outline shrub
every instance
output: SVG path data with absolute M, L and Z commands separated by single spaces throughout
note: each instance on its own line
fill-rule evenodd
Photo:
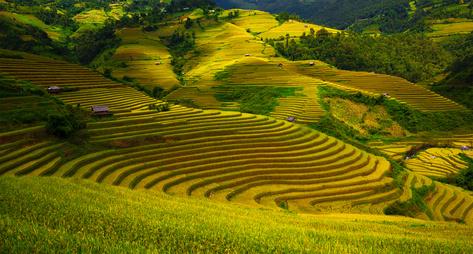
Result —
M 411 217 L 415 217 L 418 213 L 423 212 L 428 216 L 432 218 L 432 213 L 427 205 L 424 200 L 429 194 L 429 193 L 433 192 L 435 188 L 435 184 L 430 185 L 425 185 L 419 188 L 415 188 L 411 187 L 412 191 L 412 198 L 406 201 L 402 202 L 398 200 L 385 208 L 384 213 L 387 215 L 401 215 Z
M 59 113 L 49 115 L 46 126 L 47 132 L 56 136 L 60 138 L 65 138 L 69 137 L 77 131 L 81 129 L 85 128 L 85 122 L 77 115 L 72 112 L 68 112 L 64 114 L 57 114 Z
M 450 175 L 445 179 L 439 179 L 440 181 L 457 186 L 463 188 L 467 190 L 473 191 L 473 159 L 464 154 L 460 154 L 459 156 L 465 161 L 469 164 L 467 168 L 460 171 L 456 174 L 452 174 Z

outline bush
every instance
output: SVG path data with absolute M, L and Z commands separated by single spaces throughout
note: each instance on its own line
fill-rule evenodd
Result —
M 65 138 L 69 137 L 77 131 L 81 129 L 85 128 L 85 122 L 80 119 L 77 115 L 71 112 L 63 114 L 53 114 L 49 115 L 46 126 L 47 132 L 56 136 L 60 138 Z
M 422 112 L 412 108 L 393 99 L 388 99 L 382 96 L 377 97 L 365 95 L 361 93 L 352 94 L 338 89 L 326 86 L 319 87 L 319 96 L 332 98 L 336 97 L 350 100 L 356 102 L 365 104 L 369 106 L 379 105 L 383 105 L 391 116 L 393 120 L 400 124 L 405 129 L 414 133 L 425 131 L 450 131 L 459 128 L 469 128 L 473 127 L 473 113 L 469 111 L 434 112 Z
M 412 198 L 404 202 L 399 201 L 399 200 L 386 207 L 384 211 L 385 215 L 401 215 L 411 217 L 415 217 L 418 213 L 423 212 L 428 216 L 432 218 L 432 212 L 428 207 L 424 200 L 429 194 L 429 193 L 433 192 L 435 188 L 435 184 L 430 185 L 425 185 L 419 188 L 412 188 Z
M 467 190 L 473 191 L 473 159 L 464 154 L 460 154 L 461 158 L 468 163 L 468 168 L 464 169 L 460 171 L 456 174 L 449 175 L 446 179 L 440 179 L 440 181 L 457 186 L 463 188 Z
M 155 110 L 159 112 L 165 112 L 170 110 L 169 104 L 167 103 L 163 103 L 165 104 L 155 104 L 149 105 L 149 109 L 151 110 Z

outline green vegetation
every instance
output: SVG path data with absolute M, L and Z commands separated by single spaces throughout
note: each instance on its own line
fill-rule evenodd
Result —
M 240 102 L 240 111 L 243 112 L 263 115 L 267 115 L 274 110 L 274 109 L 278 104 L 277 99 L 281 97 L 294 96 L 295 92 L 298 88 L 290 87 L 255 86 L 224 86 L 226 85 L 214 88 L 218 90 L 222 89 L 226 92 L 216 93 L 215 96 L 219 101 L 226 102 Z
M 78 108 L 74 110 L 70 107 L 68 107 L 68 112 L 64 112 L 63 114 L 52 114 L 48 115 L 47 123 L 46 124 L 46 128 L 47 132 L 61 138 L 65 138 L 69 137 L 80 129 L 85 129 L 86 125 L 85 121 L 79 117 L 81 114 L 81 110 Z
M 190 252 L 237 253 L 256 253 L 260 252 L 289 253 L 305 253 L 352 252 L 379 253 L 379 251 L 397 253 L 424 253 L 431 252 L 468 253 L 472 252 L 471 229 L 464 225 L 452 224 L 438 224 L 394 217 L 386 218 L 350 215 L 340 216 L 309 216 L 271 210 L 247 208 L 229 204 L 221 204 L 200 199 L 182 198 L 153 192 L 137 191 L 97 184 L 86 181 L 30 177 L 17 178 L 0 176 L 0 241 L 3 251 L 11 253 L 26 252 L 98 252 L 105 253 L 128 252 L 159 252 L 186 253 Z
M 473 191 L 473 159 L 468 156 L 464 154 L 460 154 L 461 158 L 468 163 L 468 167 L 458 172 L 458 174 L 453 174 L 449 176 L 445 179 L 438 179 L 441 181 L 450 184 L 458 186 L 467 190 Z
M 81 64 L 87 64 L 94 60 L 96 56 L 97 56 L 108 48 L 114 48 L 119 44 L 120 40 L 116 37 L 115 32 L 115 24 L 107 22 L 104 26 L 98 29 L 85 31 L 79 35 L 73 38 L 75 55 Z
M 412 198 L 404 202 L 398 201 L 395 202 L 386 208 L 384 211 L 386 215 L 401 215 L 415 218 L 417 214 L 421 212 L 426 214 L 432 218 L 432 212 L 427 205 L 424 200 L 427 196 L 435 190 L 435 184 L 432 183 L 431 185 L 425 185 L 419 188 L 411 187 L 412 193 Z
M 413 133 L 428 131 L 452 131 L 456 129 L 471 129 L 473 121 L 473 113 L 469 111 L 436 112 L 423 112 L 413 109 L 407 105 L 399 102 L 396 100 L 387 98 L 383 96 L 375 97 L 364 95 L 360 93 L 350 93 L 330 87 L 324 86 L 319 88 L 320 97 L 337 97 L 347 99 L 368 105 L 384 105 L 392 119 L 401 125 L 401 127 Z M 338 128 L 336 123 L 332 128 Z
M 169 47 L 172 58 L 171 64 L 173 65 L 173 70 L 176 74 L 181 82 L 183 82 L 183 69 L 185 64 L 187 60 L 188 54 L 194 49 L 195 45 L 195 33 L 190 33 L 183 31 L 176 30 L 172 35 L 167 41 L 167 46 Z
M 316 23 L 326 25 L 343 29 L 346 28 L 358 20 L 377 17 L 377 16 L 386 17 L 386 24 L 383 24 L 383 30 L 388 30 L 397 27 L 403 26 L 406 22 L 405 18 L 407 17 L 409 5 L 409 0 L 385 0 L 381 1 L 377 0 L 347 0 L 325 1 L 316 0 L 302 2 L 295 0 L 281 0 L 277 1 L 271 0 L 247 1 L 241 0 L 215 0 L 219 5 L 228 8 L 235 8 L 258 9 L 278 13 L 290 10 L 291 12 Z
M 449 64 L 452 60 L 446 50 L 437 45 L 428 38 L 418 34 L 402 34 L 386 36 L 374 36 L 358 34 L 339 34 L 333 35 L 322 29 L 316 35 L 314 31 L 309 34 L 305 34 L 300 37 L 300 43 L 294 40 L 283 42 L 272 42 L 278 52 L 282 55 L 291 60 L 317 59 L 324 61 L 341 69 L 351 70 L 366 71 L 389 74 L 406 78 L 411 81 L 416 82 L 428 79 L 442 72 Z
M 473 32 L 456 42 L 447 43 L 446 47 L 458 58 L 448 69 L 448 74 L 446 78 L 432 86 L 432 90 L 461 103 L 467 107 L 473 109 L 473 86 Z
M 62 137 L 70 136 L 75 131 L 85 127 L 84 120 L 85 116 L 81 111 L 65 105 L 59 100 L 50 96 L 42 89 L 30 83 L 22 81 L 0 77 L 0 96 L 1 100 L 0 121 L 0 125 L 3 130 L 13 129 L 26 124 L 31 124 L 46 123 L 47 129 L 50 133 Z

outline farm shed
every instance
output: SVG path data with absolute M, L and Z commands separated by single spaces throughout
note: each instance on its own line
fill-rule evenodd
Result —
M 48 93 L 51 94 L 57 94 L 61 92 L 62 88 L 58 86 L 51 86 L 47 88 Z
M 93 106 L 92 105 L 91 110 L 93 114 L 93 115 L 102 116 L 112 115 L 112 113 L 110 111 L 108 106 Z

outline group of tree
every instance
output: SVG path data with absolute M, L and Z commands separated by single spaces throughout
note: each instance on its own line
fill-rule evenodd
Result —
M 318 59 L 326 62 L 339 68 L 348 70 L 367 71 L 389 74 L 403 77 L 411 81 L 416 82 L 428 79 L 443 71 L 451 61 L 451 57 L 446 50 L 436 44 L 431 40 L 421 34 L 410 33 L 376 37 L 372 36 L 354 33 L 343 33 L 331 34 L 327 30 L 323 29 L 316 32 L 312 29 L 310 34 L 303 34 L 298 42 L 286 35 L 285 41 L 270 41 L 279 53 L 291 60 Z
M 447 46 L 448 50 L 457 58 L 447 69 L 447 74 L 446 78 L 437 83 L 432 86 L 432 89 L 437 92 L 456 101 L 461 103 L 471 109 L 473 109 L 473 36 L 473 32 L 463 38 Z
M 107 48 L 113 47 L 117 45 L 121 40 L 116 36 L 115 31 L 115 22 L 107 21 L 104 26 L 99 28 L 95 29 L 88 30 L 81 33 L 76 37 L 72 38 L 72 42 L 74 46 L 74 54 L 78 61 L 83 64 L 87 64 L 91 62 L 96 56 Z

